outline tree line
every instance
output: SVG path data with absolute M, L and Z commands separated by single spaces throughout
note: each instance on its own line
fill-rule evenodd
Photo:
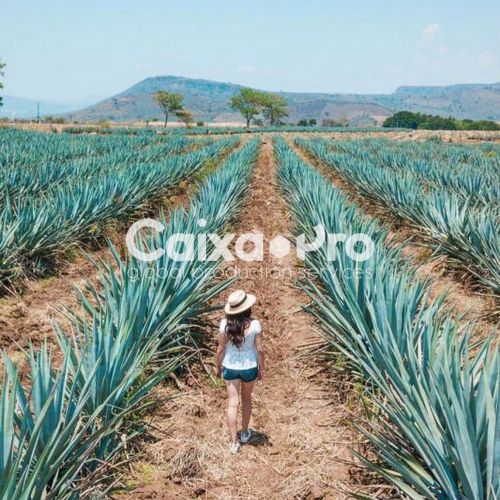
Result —
M 282 119 L 288 115 L 287 103 L 285 99 L 279 95 L 267 92 L 263 92 L 248 88 L 242 88 L 239 93 L 235 95 L 231 98 L 230 105 L 232 109 L 239 112 L 246 119 L 246 127 L 249 128 L 252 120 L 257 121 L 257 117 L 261 115 L 273 126 L 282 124 Z M 174 115 L 188 127 L 193 121 L 193 115 L 189 110 L 185 109 L 182 102 L 184 97 L 181 94 L 164 91 L 159 91 L 154 94 L 153 98 L 165 115 L 164 126 L 166 127 L 170 117 Z
M 500 130 L 500 125 L 494 121 L 484 120 L 457 119 L 452 117 L 447 118 L 435 115 L 431 115 L 406 111 L 400 111 L 385 120 L 382 127 L 397 128 L 440 130 L 489 130 L 496 131 Z

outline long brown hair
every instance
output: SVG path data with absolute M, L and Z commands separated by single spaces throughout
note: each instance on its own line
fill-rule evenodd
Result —
M 226 315 L 226 322 L 225 331 L 228 337 L 232 344 L 239 348 L 244 342 L 245 338 L 244 333 L 245 329 L 249 326 L 250 322 L 251 313 L 251 309 L 247 309 L 247 310 L 237 314 L 230 314 Z

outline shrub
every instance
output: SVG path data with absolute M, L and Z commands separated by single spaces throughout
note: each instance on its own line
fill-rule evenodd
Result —
M 109 122 L 105 120 L 100 120 L 97 124 L 99 127 L 107 129 L 111 128 L 111 126 Z
M 397 128 L 422 129 L 433 130 L 491 130 L 493 131 L 500 130 L 500 125 L 493 121 L 485 120 L 475 120 L 467 119 L 461 120 L 451 117 L 447 118 L 435 115 L 430 115 L 419 113 L 415 113 L 407 111 L 400 111 L 385 120 L 382 127 Z

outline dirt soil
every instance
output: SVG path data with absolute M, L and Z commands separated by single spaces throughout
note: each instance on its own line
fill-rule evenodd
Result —
M 146 445 L 142 459 L 133 465 L 134 476 L 131 482 L 139 485 L 128 496 L 134 499 L 165 498 L 191 498 L 196 497 L 220 499 L 347 498 L 345 489 L 354 487 L 349 467 L 343 461 L 354 459 L 348 448 L 357 448 L 356 435 L 340 400 L 333 402 L 336 393 L 342 393 L 341 388 L 330 385 L 323 374 L 317 375 L 318 367 L 308 364 L 303 353 L 303 346 L 318 339 L 311 317 L 302 311 L 300 305 L 307 302 L 306 298 L 295 286 L 296 263 L 292 254 L 279 258 L 269 254 L 267 242 L 278 234 L 289 235 L 288 215 L 275 185 L 275 166 L 270 137 L 265 137 L 254 176 L 250 197 L 236 228 L 236 234 L 259 231 L 265 234 L 265 256 L 262 262 L 238 263 L 242 278 L 235 286 L 257 294 L 258 302 L 253 314 L 263 323 L 267 370 L 266 379 L 254 389 L 254 414 L 251 424 L 256 433 L 254 440 L 236 455 L 230 455 L 228 448 L 229 438 L 225 421 L 226 390 L 221 381 L 211 381 L 208 377 L 198 378 L 194 390 L 181 394 L 173 401 L 168 401 L 152 418 L 151 423 L 157 442 Z M 212 331 L 215 340 L 217 317 Z
M 66 308 L 76 309 L 78 305 L 74 288 L 84 289 L 87 282 L 98 283 L 99 274 L 93 262 L 105 261 L 112 262 L 113 258 L 107 244 L 105 243 L 93 248 L 75 247 L 72 260 L 62 260 L 52 276 L 41 279 L 26 279 L 20 292 L 0 297 L 0 349 L 5 351 L 17 365 L 21 374 L 25 374 L 27 357 L 23 353 L 30 345 L 39 346 L 45 339 L 49 344 L 56 345 L 53 323 L 58 322 L 64 325 L 67 324 L 62 311 Z M 184 181 L 155 202 L 145 211 L 153 216 L 158 213 L 160 206 L 167 213 L 173 207 L 189 204 L 189 196 L 192 186 L 191 181 Z M 127 223 L 115 224 L 105 235 L 120 252 L 124 252 L 125 235 L 128 228 Z M 0 380 L 2 376 L 2 369 L 0 365 Z

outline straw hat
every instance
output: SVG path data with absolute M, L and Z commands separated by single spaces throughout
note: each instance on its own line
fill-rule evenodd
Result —
M 255 295 L 250 294 L 246 294 L 243 290 L 237 290 L 229 295 L 228 299 L 224 309 L 226 314 L 238 314 L 243 312 L 247 310 L 252 307 L 256 303 L 256 299 Z

